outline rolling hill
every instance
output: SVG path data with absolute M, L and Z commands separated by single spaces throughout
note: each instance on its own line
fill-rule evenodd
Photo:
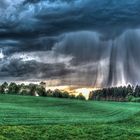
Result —
M 4 95 L 0 95 L 0 139 L 7 139 L 18 140 L 31 139 L 44 140 L 48 139 L 52 140 L 61 139 L 61 140 L 66 139 L 84 139 L 88 140 L 93 139 L 120 139 L 127 140 L 136 139 L 140 139 L 140 104 L 138 103 L 113 102 L 84 101 L 65 99 L 36 97 L 26 96 Z

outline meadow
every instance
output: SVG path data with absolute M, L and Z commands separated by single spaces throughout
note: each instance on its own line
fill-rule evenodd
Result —
M 140 103 L 123 102 L 91 101 L 72 100 L 70 99 L 64 99 L 44 97 L 21 96 L 11 95 L 0 95 L 0 140 L 80 140 L 78 139 L 85 140 L 140 140 Z

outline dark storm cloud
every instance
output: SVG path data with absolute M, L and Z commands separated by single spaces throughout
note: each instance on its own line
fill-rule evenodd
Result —
M 7 63 L 8 62 L 3 63 L 5 64 L 1 66 L 0 71 L 0 77 L 14 77 L 18 80 L 22 80 L 39 79 L 49 78 L 60 77 L 64 76 L 73 72 L 71 69 L 66 68 L 65 64 L 61 63 L 53 64 L 40 63 L 35 61 L 23 61 L 19 59 L 14 59 Z
M 71 62 L 74 65 L 80 64 L 83 63 L 83 64 L 92 62 L 96 62 L 100 60 L 101 59 L 106 59 L 104 58 L 108 57 L 109 43 L 109 41 L 106 41 L 102 40 L 102 35 L 96 32 L 82 31 L 78 31 L 80 32 L 74 32 L 66 34 L 62 36 L 59 37 L 62 38 L 58 43 L 56 43 L 53 49 L 55 51 L 59 53 L 66 54 L 66 55 L 70 55 L 74 56 L 74 57 Z
M 25 52 L 40 51 L 47 51 L 51 50 L 54 45 L 57 41 L 58 39 L 55 37 L 42 37 L 40 38 L 36 38 L 20 39 L 10 39 L 12 40 L 5 39 L 1 39 L 0 42 L 0 47 L 3 51 L 5 55 L 10 55 L 17 52 Z
M 140 22 L 139 18 L 140 14 L 140 10 L 139 8 L 140 4 L 140 0 L 133 0 L 135 1 L 127 0 L 128 1 L 120 0 L 121 1 L 115 0 L 75 0 L 73 1 L 67 0 L 15 0 L 14 1 L 10 0 L 1 0 L 0 16 L 1 14 L 0 23 L 0 39 L 16 40 L 22 43 L 18 45 L 17 51 L 20 48 L 24 48 L 29 45 L 28 50 L 32 49 L 32 46 L 36 46 L 36 43 L 39 47 L 38 48 L 43 49 L 44 47 L 38 38 L 45 37 L 49 37 L 50 41 L 43 44 L 48 45 L 49 50 L 53 46 L 52 39 L 48 36 L 56 36 L 63 33 L 68 32 L 84 30 L 90 30 L 102 32 L 105 39 L 114 37 L 119 34 L 125 29 L 130 28 L 138 27 Z M 6 41 L 5 44 L 7 47 Z
M 71 64 L 74 68 L 75 66 L 76 76 L 71 76 L 76 78 L 78 81 L 79 77 L 81 82 L 90 85 L 88 83 L 90 80 L 90 83 L 95 86 L 102 87 L 107 86 L 124 85 L 130 83 L 135 85 L 140 83 L 140 75 L 138 71 L 139 71 L 140 67 L 140 54 L 139 56 L 140 48 L 139 46 L 140 42 L 140 30 L 138 29 L 132 29 L 126 31 L 122 34 L 114 39 L 106 40 L 102 40 L 102 35 L 97 33 L 98 32 L 90 32 L 86 31 L 69 33 L 64 35 L 61 41 L 54 46 L 53 50 L 59 53 L 65 54 L 73 56 L 73 59 L 71 60 Z M 88 81 L 88 82 L 83 82 L 84 81 Z
M 5 8 L 6 7 L 6 3 L 4 1 L 0 1 L 0 8 Z
M 0 78 L 11 77 L 19 80 L 22 79 L 28 79 L 32 78 L 35 79 L 59 77 L 60 80 L 65 83 L 71 83 L 83 85 L 103 86 L 123 84 L 129 82 L 134 83 L 139 82 L 139 75 L 137 71 L 140 67 L 140 63 L 139 62 L 140 58 L 138 53 L 139 51 L 140 38 L 139 31 L 133 28 L 139 28 L 140 22 L 140 1 L 138 0 L 87 0 L 12 0 L 0 0 L 0 47 L 3 51 L 4 54 L 0 53 Z M 53 54 L 51 58 L 56 56 L 63 55 L 58 58 L 62 60 L 65 56 L 73 58 L 68 60 L 67 63 L 63 61 L 55 63 L 54 61 L 50 64 L 47 60 L 42 58 L 45 57 L 44 51 L 47 56 L 49 51 Z M 22 56 L 23 54 L 28 55 L 34 55 L 34 57 L 39 56 L 42 60 L 38 60 L 38 57 L 33 60 L 24 61 L 20 59 L 10 60 L 10 58 L 17 54 Z M 36 54 L 40 51 L 39 55 Z
M 137 30 L 129 30 L 125 32 L 115 40 L 114 41 L 112 44 L 112 49 L 110 59 L 110 68 L 109 81 L 112 82 L 113 85 L 116 85 L 119 80 L 125 83 L 131 83 L 135 85 L 140 83 L 140 76 L 138 72 L 140 68 L 140 54 L 139 56 L 140 49 L 139 45 L 140 41 L 140 31 L 139 29 Z
M 45 51 L 51 50 L 54 45 L 57 41 L 57 38 L 55 37 L 50 37 L 52 38 L 46 37 L 40 37 L 42 38 L 34 39 L 21 40 L 21 42 L 20 47 L 21 45 L 20 50 L 23 51 L 23 50 L 27 52 L 36 51 L 42 51 L 40 50 Z
M 0 32 L 0 38 L 4 38 L 8 37 L 13 38 L 17 38 L 22 37 L 20 38 L 36 37 L 45 35 L 53 35 L 60 34 L 64 32 L 74 31 L 81 30 L 98 30 L 102 32 L 108 31 L 108 33 L 114 36 L 118 34 L 123 30 L 127 28 L 131 28 L 139 26 L 140 18 L 139 19 L 140 14 L 140 10 L 139 8 L 140 4 L 140 0 L 133 0 L 135 1 L 129 0 L 126 1 L 122 0 L 118 1 L 118 0 L 77 0 L 73 1 L 59 0 L 28 0 L 24 1 L 22 0 L 18 2 L 15 0 L 15 5 L 9 2 L 9 5 L 14 5 L 13 8 L 7 8 L 6 17 L 7 17 L 5 23 L 7 20 L 8 29 L 7 27 L 5 32 Z
M 42 0 L 26 0 L 22 3 L 25 4 L 32 3 L 36 3 Z
M 133 0 L 133 2 L 129 0 L 125 1 L 121 0 L 122 1 L 113 0 L 115 1 L 105 0 L 90 0 L 84 1 L 86 0 L 80 0 L 80 1 L 76 3 L 76 1 L 70 4 L 59 6 L 48 10 L 48 8 L 44 8 L 44 9 L 39 11 L 34 17 L 37 21 L 36 24 L 41 26 L 36 27 L 36 30 L 40 30 L 45 34 L 51 35 L 56 34 L 60 34 L 63 32 L 75 31 L 82 30 L 98 30 L 101 32 L 106 33 L 107 30 L 107 32 L 109 37 L 115 36 L 119 34 L 124 30 L 128 28 L 132 28 L 138 26 L 139 26 L 140 19 L 139 21 L 140 12 L 139 7 L 140 6 L 140 2 L 135 0 L 135 3 Z M 62 5 L 65 1 L 61 1 Z

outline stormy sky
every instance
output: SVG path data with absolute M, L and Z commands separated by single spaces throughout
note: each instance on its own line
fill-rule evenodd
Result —
M 140 37 L 140 0 L 62 0 L 0 0 L 0 77 L 0 81 L 37 81 L 48 80 L 57 81 L 56 85 L 73 85 L 87 87 L 101 87 L 121 85 L 130 83 L 135 85 L 140 83 Z

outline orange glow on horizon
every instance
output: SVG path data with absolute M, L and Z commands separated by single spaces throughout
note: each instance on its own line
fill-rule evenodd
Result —
M 82 93 L 83 97 L 84 95 L 87 100 L 89 97 L 90 92 L 93 91 L 98 90 L 95 88 L 79 88 L 75 90 L 75 91 L 77 95 L 81 93 Z
M 48 89 L 53 90 L 59 89 L 60 90 L 69 92 L 70 94 L 74 94 L 76 96 L 80 94 L 81 92 L 83 96 L 85 96 L 86 99 L 88 99 L 90 92 L 93 91 L 97 90 L 97 88 L 86 87 L 82 87 L 70 86 L 64 85 L 66 86 L 54 86 L 46 87 L 46 90 L 50 90 Z
M 51 90 L 53 91 L 57 89 L 62 91 L 66 91 L 70 93 L 71 94 L 75 95 L 76 96 L 80 94 L 81 92 L 83 96 L 85 96 L 86 99 L 90 98 L 89 97 L 90 92 L 93 91 L 100 89 L 95 87 L 94 88 L 90 87 L 79 86 L 71 85 L 59 85 L 60 81 L 58 80 L 47 80 L 49 81 L 44 81 L 45 85 L 46 86 L 44 86 L 46 90 Z M 40 82 L 27 82 L 19 81 L 16 83 L 21 84 L 21 83 L 28 84 L 32 83 L 36 84 L 40 84 Z

